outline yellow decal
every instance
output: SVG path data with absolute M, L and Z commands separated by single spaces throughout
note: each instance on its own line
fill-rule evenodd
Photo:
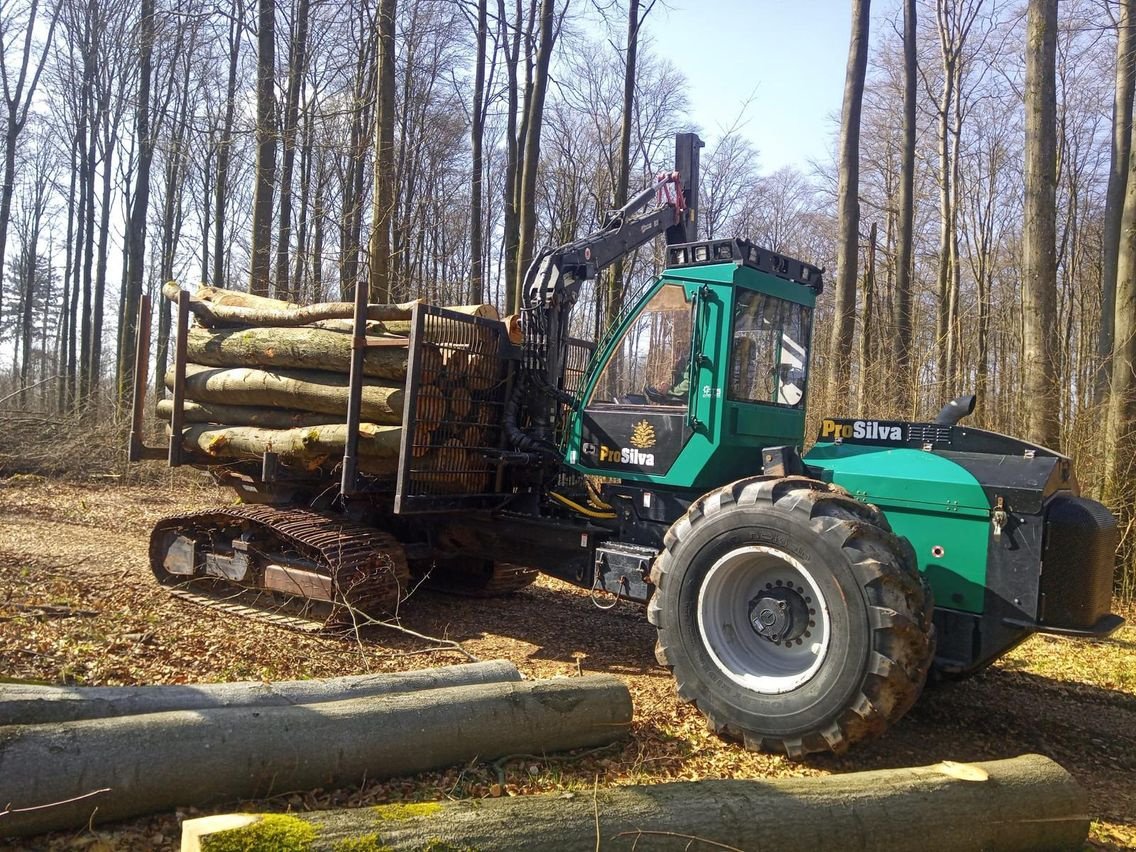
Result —
M 632 446 L 641 449 L 646 449 L 652 447 L 656 444 L 656 436 L 654 428 L 648 421 L 644 419 L 634 425 L 629 441 Z
M 842 440 L 846 439 L 876 441 L 886 441 L 901 442 L 905 440 L 903 427 L 898 424 L 869 420 L 856 420 L 849 423 L 840 423 L 830 419 L 823 419 L 821 427 L 820 439 Z

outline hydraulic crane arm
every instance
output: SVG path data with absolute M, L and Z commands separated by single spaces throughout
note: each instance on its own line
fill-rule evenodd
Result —
M 575 241 L 542 252 L 529 267 L 525 283 L 525 304 L 528 309 L 574 304 L 584 281 L 594 278 L 598 272 L 661 234 L 665 234 L 667 245 L 695 240 L 699 150 L 703 143 L 695 133 L 676 133 L 675 171 L 660 174 L 654 183 L 643 190 L 623 207 L 609 214 L 601 228 Z M 653 198 L 662 202 L 649 211 L 641 212 Z
M 524 284 L 522 380 L 507 409 L 504 423 L 512 445 L 525 450 L 553 451 L 556 428 L 562 404 L 567 401 L 560 387 L 568 343 L 571 314 L 584 282 L 595 277 L 600 270 L 662 234 L 669 245 L 696 240 L 696 209 L 701 141 L 696 133 L 680 133 L 676 135 L 675 170 L 663 174 L 620 209 L 610 214 L 600 229 L 580 239 L 540 253 L 527 269 Z M 518 426 L 521 405 L 525 407 L 530 426 L 522 431 Z M 641 212 L 654 199 L 661 201 L 654 208 Z

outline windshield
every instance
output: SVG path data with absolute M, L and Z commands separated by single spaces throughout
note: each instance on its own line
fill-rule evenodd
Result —
M 685 409 L 688 400 L 691 346 L 691 306 L 681 285 L 667 284 L 660 288 L 626 330 L 597 381 L 589 405 L 659 405 Z
M 807 307 L 762 293 L 741 289 L 737 292 L 732 333 L 732 355 L 729 399 L 737 401 L 770 403 L 799 408 L 804 405 L 808 364 L 808 346 L 811 318 L 811 312 Z

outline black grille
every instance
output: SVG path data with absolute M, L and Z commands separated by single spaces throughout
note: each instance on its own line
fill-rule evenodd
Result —
M 1100 618 L 1109 613 L 1118 534 L 1116 520 L 1106 507 L 1095 501 L 1061 494 L 1047 502 L 1045 537 L 1040 588 L 1044 601 L 1041 621 L 1045 626 L 1074 629 L 1091 627 Z
M 500 321 L 466 315 L 425 304 L 417 304 L 412 315 L 407 388 L 404 411 L 402 444 L 395 507 L 400 514 L 492 505 L 500 501 L 499 467 L 493 456 L 502 448 L 502 423 L 508 373 L 501 352 L 504 327 Z
M 952 435 L 951 427 L 927 423 L 911 423 L 908 427 L 908 441 L 924 444 L 950 444 Z

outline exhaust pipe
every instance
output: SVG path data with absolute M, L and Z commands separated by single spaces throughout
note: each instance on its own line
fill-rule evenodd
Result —
M 934 425 L 951 426 L 956 425 L 960 419 L 973 413 L 976 403 L 976 396 L 971 394 L 957 397 L 949 402 L 942 408 L 933 421 Z

